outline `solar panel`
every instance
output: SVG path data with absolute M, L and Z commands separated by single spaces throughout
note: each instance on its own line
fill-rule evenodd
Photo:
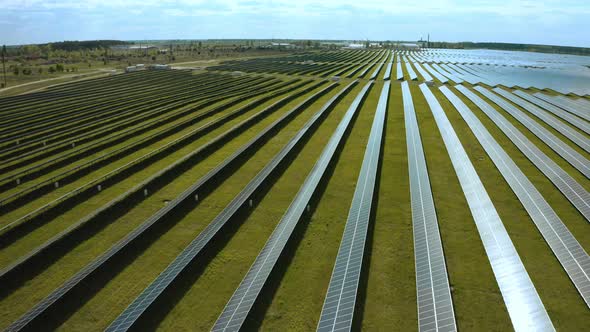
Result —
M 534 96 L 545 101 L 562 108 L 570 113 L 578 116 L 590 122 L 590 105 L 588 106 L 569 98 L 561 96 L 550 96 L 540 93 L 535 93 Z
M 212 178 L 238 158 L 246 151 L 257 144 L 261 139 L 273 131 L 274 128 L 288 119 L 294 114 L 307 107 L 307 105 L 329 91 L 338 84 L 334 83 L 312 95 L 275 121 L 233 154 L 222 162 L 164 207 L 141 224 L 130 233 L 111 247 L 111 248 L 82 269 L 38 303 L 30 310 L 9 326 L 7 330 L 14 331 L 18 331 L 24 328 L 41 314 L 50 308 L 56 303 L 66 294 L 109 260 L 135 240 L 139 238 L 143 233 L 154 225 L 165 215 L 178 206 L 182 202 L 193 197 L 198 190 Z
M 375 65 L 371 63 L 368 66 L 360 72 L 358 76 L 360 78 L 364 77 L 369 70 Z
M 398 61 L 396 65 L 396 79 L 401 81 L 402 80 L 404 79 L 403 70 L 402 71 L 402 66 L 401 62 Z
M 553 96 L 553 99 L 575 108 L 581 108 L 581 109 L 586 111 L 586 117 L 590 117 L 590 101 L 587 100 L 582 98 L 570 98 L 565 96 L 559 95 L 555 96 Z
M 415 66 L 418 71 L 421 75 L 423 77 L 424 81 L 433 81 L 433 79 L 431 75 L 425 70 L 419 62 L 415 62 Z
M 417 80 L 417 76 L 415 72 L 410 63 L 411 62 L 405 62 L 405 66 L 410 78 L 410 80 Z
M 554 96 L 554 99 L 569 104 L 573 107 L 577 109 L 581 108 L 584 113 L 581 117 L 590 121 L 590 101 L 586 98 L 572 98 L 564 96 Z
M 453 74 L 448 71 L 447 71 L 437 64 L 433 62 L 432 66 L 433 68 L 446 77 L 450 79 L 454 82 L 458 84 L 459 84 L 463 83 L 463 79 L 459 78 L 458 76 Z
M 478 106 L 504 133 L 531 162 L 548 178 L 581 213 L 590 222 L 590 194 L 566 172 L 551 159 L 539 149 L 523 134 L 503 116 L 481 98 L 466 88 L 461 86 L 455 86 L 458 90 Z
M 517 90 L 512 93 L 543 109 L 552 113 L 558 117 L 564 120 L 588 134 L 590 134 L 590 124 L 576 116 L 575 116 L 568 112 L 563 110 L 558 107 L 525 92 L 520 90 Z M 583 140 L 584 138 L 586 144 L 582 147 L 587 151 L 589 151 L 590 141 L 584 135 L 579 135 Z M 578 133 L 570 129 L 570 130 L 577 134 Z M 560 123 L 559 119 L 555 121 Z M 566 126 L 567 130 L 570 128 Z
M 386 70 L 383 77 L 384 80 L 389 80 L 391 76 L 391 74 L 393 63 L 391 62 L 390 61 L 387 65 Z
M 408 157 L 408 163 L 412 212 L 416 274 L 417 299 L 419 331 L 453 331 L 457 330 L 444 255 L 432 193 L 417 120 L 408 83 L 403 81 L 402 88 Z
M 440 87 L 442 92 L 458 111 L 473 132 L 478 140 L 518 198 L 539 230 L 582 297 L 588 306 L 590 306 L 590 258 L 583 248 L 563 223 L 556 213 L 530 181 L 466 105 L 446 87 Z
M 379 71 L 380 71 L 384 64 L 385 63 L 379 63 L 369 79 L 372 80 L 376 79 L 377 76 Z
M 330 139 L 316 163 L 278 224 L 244 278 L 234 293 L 213 327 L 211 331 L 238 331 L 245 320 L 258 295 L 262 289 L 281 253 L 316 189 L 336 151 L 349 122 L 362 98 L 361 96 L 351 107 Z M 354 112 L 352 106 L 356 106 Z
M 285 146 L 246 186 L 219 214 L 174 260 L 108 327 L 106 331 L 127 331 L 147 309 L 197 256 L 202 250 L 245 203 L 303 137 L 308 133 L 309 129 L 341 96 L 349 91 L 357 82 L 355 81 L 343 89 L 329 100 Z M 367 91 L 370 83 L 362 90 Z M 350 121 L 347 116 L 345 120 Z
M 490 91 L 484 88 L 477 86 L 475 89 L 497 104 L 510 114 L 540 139 L 574 167 L 587 177 L 590 177 L 590 162 L 580 154 L 549 131 L 529 116 L 509 103 Z
M 572 102 L 573 102 L 577 105 L 584 107 L 584 109 L 589 110 L 590 112 L 590 101 L 586 98 L 570 98 L 562 97 L 567 99 Z
M 442 83 L 444 84 L 448 83 L 448 79 L 433 68 L 428 64 L 427 63 L 423 63 L 424 68 L 427 70 L 436 78 Z
M 497 282 L 515 330 L 520 331 L 543 330 L 554 330 L 552 323 L 531 281 L 497 212 L 469 158 L 446 115 L 433 94 L 425 84 L 421 84 L 420 87 L 431 109 L 440 132 L 476 225 Z
M 578 132 L 551 114 L 528 101 L 517 96 L 519 89 L 514 94 L 502 89 L 496 88 L 494 91 L 531 113 L 568 138 L 586 151 L 590 151 L 590 140 L 582 134 Z M 590 130 L 590 126 L 581 122 L 584 120 L 578 119 L 582 128 Z M 543 101 L 533 97 L 539 101 L 539 102 L 547 104 Z M 568 114 L 567 112 L 560 110 L 558 111 Z M 548 106 L 553 106 L 549 104 Z
M 352 325 L 358 285 L 361 273 L 364 249 L 372 203 L 379 160 L 385 118 L 389 96 L 390 82 L 385 82 L 381 92 L 362 164 L 341 242 L 318 324 L 317 331 L 350 330 Z

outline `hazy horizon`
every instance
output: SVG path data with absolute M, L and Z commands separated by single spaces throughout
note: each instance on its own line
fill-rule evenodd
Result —
M 0 4 L 0 43 L 9 45 L 39 43 L 69 40 L 88 40 L 105 39 L 128 40 L 213 39 L 304 39 L 337 40 L 418 40 L 430 34 L 431 40 L 454 42 L 468 41 L 479 42 L 497 42 L 590 47 L 590 35 L 583 32 L 590 31 L 590 6 L 581 1 L 504 1 L 501 6 L 491 1 L 478 2 L 446 0 L 426 0 L 417 7 L 400 1 L 374 1 L 330 0 L 319 3 L 303 0 L 293 3 L 285 0 L 273 1 L 247 1 L 225 0 L 215 2 L 182 0 L 178 1 L 138 0 L 125 1 L 99 0 L 76 1 L 72 0 L 3 0 Z

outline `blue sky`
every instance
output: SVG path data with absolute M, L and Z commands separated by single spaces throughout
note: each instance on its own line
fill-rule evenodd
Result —
M 222 0 L 218 1 L 188 0 L 172 1 L 162 0 L 0 0 L 0 44 L 20 44 L 67 40 L 112 39 L 193 39 L 241 38 L 245 39 L 264 38 L 379 40 L 416 40 L 430 33 L 432 40 L 459 41 L 489 41 L 564 45 L 590 47 L 590 6 L 587 1 L 521 1 L 505 0 L 501 1 L 433 0 L 414 1 L 402 0 L 328 0 L 320 1 L 298 0 Z

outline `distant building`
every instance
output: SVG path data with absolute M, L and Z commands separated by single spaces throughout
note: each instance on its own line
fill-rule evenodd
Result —
M 348 46 L 346 48 L 358 49 L 365 48 L 365 45 L 364 44 L 360 44 L 350 43 L 352 44 L 348 44 Z
M 156 64 L 152 66 L 151 65 L 151 69 L 156 70 L 170 70 L 171 68 L 171 66 L 166 64 Z
M 401 43 L 397 45 L 403 47 L 401 48 L 412 49 L 419 49 L 420 47 L 420 45 L 416 43 Z
M 297 46 L 289 43 L 282 43 L 272 42 L 272 43 L 266 46 L 266 48 L 270 48 L 287 49 L 293 49 L 297 48 Z

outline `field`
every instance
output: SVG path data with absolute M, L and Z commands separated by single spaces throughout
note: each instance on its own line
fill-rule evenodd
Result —
M 0 329 L 16 330 L 110 331 L 132 330 L 200 331 L 215 328 L 228 316 L 228 330 L 303 331 L 317 329 L 339 255 L 346 228 L 355 227 L 348 258 L 346 280 L 355 297 L 351 307 L 341 308 L 344 325 L 354 330 L 383 331 L 441 330 L 486 331 L 522 330 L 522 320 L 535 316 L 527 328 L 552 326 L 559 331 L 587 331 L 590 318 L 589 197 L 590 97 L 579 93 L 590 86 L 553 86 L 535 85 L 536 74 L 509 77 L 506 68 L 477 62 L 446 61 L 457 53 L 381 50 L 323 51 L 224 61 L 200 70 L 143 71 L 86 79 L 0 100 Z M 461 143 L 452 143 L 452 133 L 441 128 L 446 117 Z M 506 235 L 510 242 L 488 242 L 485 227 L 498 238 Z M 355 220 L 349 209 L 357 203 L 366 206 Z M 506 98 L 524 93 L 537 105 Z M 481 182 L 465 180 L 471 164 Z M 514 306 L 517 297 L 531 296 L 519 309 Z M 239 286 L 255 295 L 240 300 Z M 428 251 L 428 272 L 419 265 L 426 262 L 421 247 Z M 236 299 L 243 311 L 225 305 Z M 426 239 L 420 239 L 421 222 L 427 230 Z M 361 182 L 369 194 L 357 194 Z M 487 214 L 477 214 L 480 206 L 488 207 Z M 503 255 L 490 254 L 496 245 Z M 424 276 L 432 281 L 421 289 Z M 435 302 L 453 301 L 445 307 Z

